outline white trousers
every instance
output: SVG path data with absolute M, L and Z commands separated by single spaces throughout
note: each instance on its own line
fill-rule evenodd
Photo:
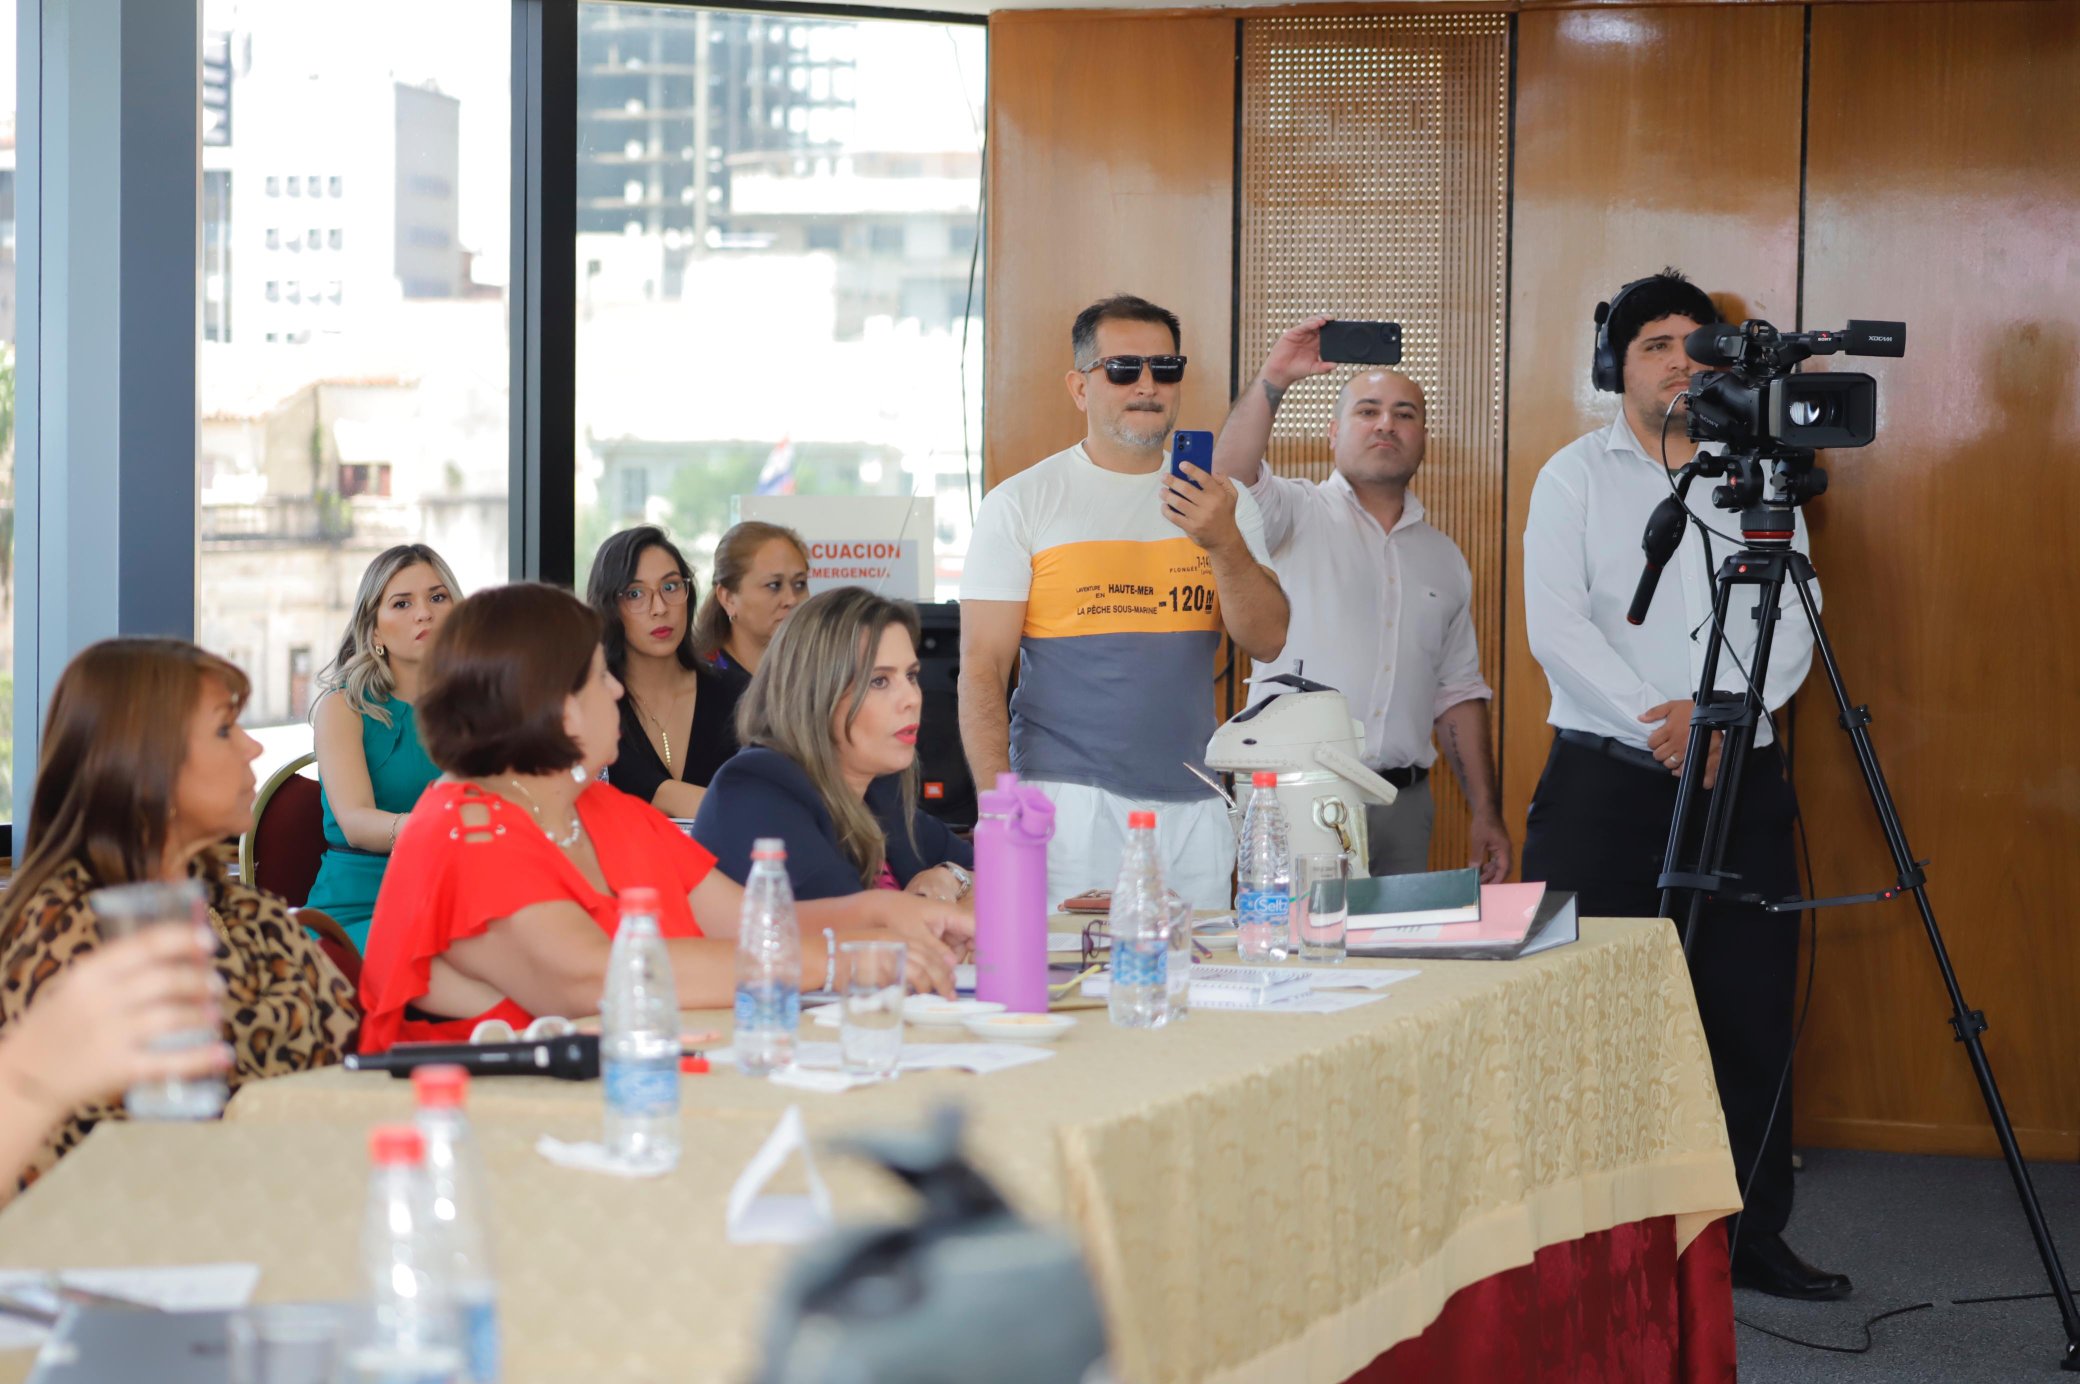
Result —
M 1132 800 L 1089 785 L 1030 781 L 1030 785 L 1043 791 L 1056 808 L 1055 831 L 1048 850 L 1049 901 L 1052 905 L 1091 889 L 1111 889 L 1116 882 L 1131 811 L 1153 811 L 1165 884 L 1200 910 L 1225 910 L 1232 906 L 1231 879 L 1235 858 L 1234 840 L 1225 804 L 1213 796 L 1185 802 Z

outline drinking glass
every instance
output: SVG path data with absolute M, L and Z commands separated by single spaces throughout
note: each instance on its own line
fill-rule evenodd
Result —
M 1190 902 L 1174 894 L 1169 894 L 1165 899 L 1170 930 L 1170 949 L 1166 970 L 1170 1022 L 1176 1022 L 1188 1016 L 1190 980 L 1193 957 L 1193 928 L 1195 913 Z
M 1346 958 L 1347 898 L 1347 857 L 1341 852 L 1301 853 L 1294 858 L 1292 912 L 1294 939 L 1301 963 L 1337 965 Z
M 840 944 L 840 953 L 847 963 L 847 977 L 841 1007 L 840 1040 L 845 1070 L 850 1074 L 886 1078 L 895 1076 L 901 1056 L 907 958 L 907 944 L 890 941 L 853 941 Z
M 192 930 L 208 926 L 206 896 L 200 883 L 190 880 L 175 883 L 147 882 L 110 887 L 87 896 L 104 940 L 116 941 L 154 927 L 177 926 Z M 134 1119 L 193 1120 L 213 1119 L 221 1113 L 227 1096 L 227 1085 L 221 1076 L 194 1078 L 169 1078 L 138 1083 L 125 1092 L 125 1105 Z M 162 1036 L 152 1042 L 152 1050 L 164 1052 L 216 1045 L 222 1038 L 215 1027 L 201 1027 Z

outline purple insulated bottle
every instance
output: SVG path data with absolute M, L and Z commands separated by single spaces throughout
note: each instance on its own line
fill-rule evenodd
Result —
M 1010 1012 L 1042 1013 L 1048 1009 L 1047 931 L 1049 912 L 1047 893 L 1047 848 L 1054 831 L 1054 804 L 1037 788 L 1019 786 L 1015 773 L 999 774 L 996 788 L 978 794 L 979 821 L 974 833 L 975 859 L 977 998 L 1004 1003 Z

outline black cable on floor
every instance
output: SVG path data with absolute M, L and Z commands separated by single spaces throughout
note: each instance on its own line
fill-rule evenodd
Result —
M 2043 1300 L 2051 1300 L 2056 1295 L 2050 1292 L 2039 1292 L 1960 1299 L 1953 1299 L 1950 1304 L 1956 1306 Z
M 1736 1316 L 1735 1323 L 1776 1339 L 1801 1347 L 1833 1353 L 1859 1355 L 1867 1353 L 1873 1349 L 1875 1340 L 1872 1328 L 1884 1320 L 1935 1307 L 1933 1302 L 1923 1302 L 1882 1312 L 1868 1318 L 1861 1325 L 1865 1340 L 1861 1346 L 1846 1346 L 1807 1340 L 1783 1333 Z

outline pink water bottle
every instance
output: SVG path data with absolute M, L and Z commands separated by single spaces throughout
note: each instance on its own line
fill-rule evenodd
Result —
M 977 998 L 1003 1003 L 1010 1012 L 1043 1013 L 1048 1009 L 1047 931 L 1049 912 L 1047 893 L 1047 848 L 1054 831 L 1054 805 L 1038 788 L 1019 786 L 1015 773 L 999 773 L 996 788 L 978 794 L 979 821 L 974 833 L 975 871 Z

